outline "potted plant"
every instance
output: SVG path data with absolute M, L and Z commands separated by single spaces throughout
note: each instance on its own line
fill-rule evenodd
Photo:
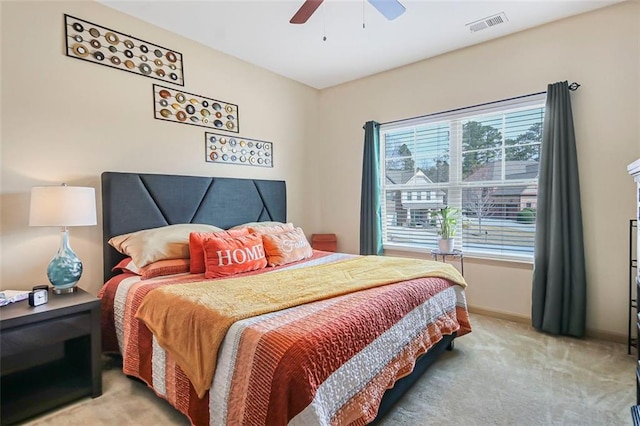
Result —
M 438 241 L 438 247 L 441 252 L 450 253 L 454 250 L 454 238 L 456 231 L 458 217 L 460 213 L 460 210 L 449 206 L 431 212 L 431 216 L 437 220 L 439 240 Z

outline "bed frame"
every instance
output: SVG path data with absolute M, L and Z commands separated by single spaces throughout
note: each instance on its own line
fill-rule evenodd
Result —
M 285 181 L 171 175 L 111 172 L 103 172 L 102 178 L 103 245 L 104 275 L 105 282 L 115 274 L 111 270 L 124 256 L 108 245 L 108 240 L 114 236 L 150 228 L 183 223 L 202 223 L 214 225 L 224 229 L 240 224 L 255 221 L 273 221 L 286 222 L 286 185 Z M 409 375 L 397 381 L 393 388 L 386 392 L 381 402 L 376 422 L 381 419 L 439 356 L 447 349 L 452 349 L 455 334 L 444 338 L 417 360 L 414 371 Z

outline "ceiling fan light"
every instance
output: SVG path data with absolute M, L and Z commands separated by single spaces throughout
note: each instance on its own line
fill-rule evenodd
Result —
M 399 1 L 395 0 L 368 0 L 370 4 L 374 7 L 383 15 L 389 20 L 393 20 L 397 18 L 403 14 L 407 10 Z

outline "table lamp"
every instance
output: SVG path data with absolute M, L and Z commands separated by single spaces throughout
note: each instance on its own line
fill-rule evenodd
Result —
M 95 189 L 91 187 L 84 187 L 68 186 L 64 183 L 60 186 L 35 186 L 31 190 L 29 226 L 61 226 L 61 245 L 56 255 L 49 264 L 47 270 L 47 276 L 53 287 L 53 292 L 57 294 L 70 293 L 76 291 L 76 285 L 82 275 L 83 267 L 81 261 L 69 246 L 69 235 L 68 226 L 82 226 L 97 225 L 96 214 Z

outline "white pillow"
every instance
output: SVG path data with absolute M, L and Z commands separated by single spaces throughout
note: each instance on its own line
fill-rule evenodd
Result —
M 127 234 L 116 236 L 110 239 L 108 243 L 122 254 L 130 256 L 137 267 L 142 268 L 148 264 L 159 260 L 172 259 L 187 259 L 190 257 L 189 250 L 189 234 L 192 232 L 218 232 L 223 230 L 212 225 L 202 224 L 177 224 L 157 228 L 147 229 Z

